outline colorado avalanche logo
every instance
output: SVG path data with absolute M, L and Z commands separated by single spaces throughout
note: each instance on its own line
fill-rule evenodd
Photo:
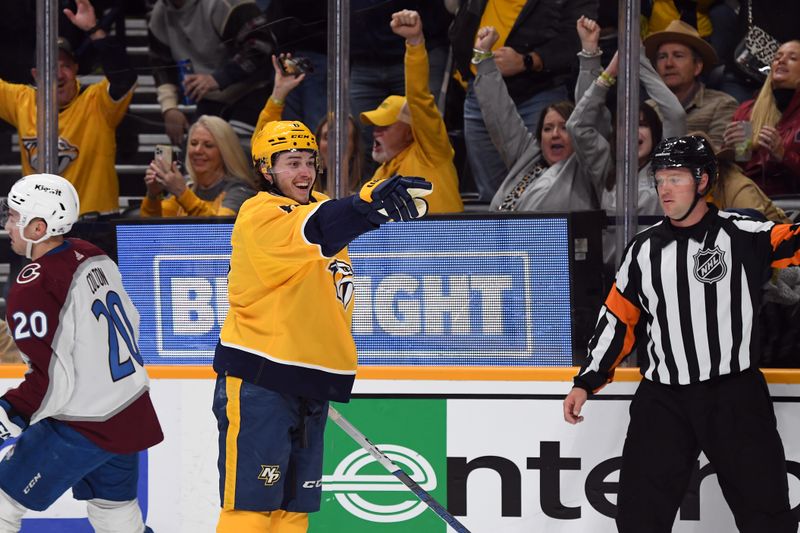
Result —
M 351 265 L 346 262 L 335 259 L 328 265 L 328 270 L 332 273 L 337 299 L 341 301 L 344 308 L 347 308 L 353 297 L 354 288 L 353 281 L 353 271 Z
M 19 273 L 17 277 L 17 283 L 21 284 L 25 284 L 33 281 L 40 275 L 39 272 L 41 265 L 37 263 L 31 263 L 23 268 Z
M 723 278 L 727 272 L 727 267 L 725 263 L 725 253 L 718 246 L 713 249 L 700 250 L 693 256 L 694 262 L 694 275 L 697 280 L 703 283 L 712 284 Z

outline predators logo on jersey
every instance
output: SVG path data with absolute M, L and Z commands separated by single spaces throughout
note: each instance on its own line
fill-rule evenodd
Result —
M 342 303 L 345 310 L 352 300 L 354 291 L 353 278 L 353 271 L 350 264 L 339 259 L 335 259 L 327 266 L 332 275 L 337 298 Z
M 298 207 L 298 205 L 296 204 L 292 204 L 288 205 L 283 205 L 277 206 L 281 209 L 287 213 L 291 213 L 294 209 Z
M 78 147 L 73 145 L 63 138 L 59 136 L 58 141 L 58 173 L 60 174 L 78 157 L 79 151 Z M 25 137 L 21 140 L 25 151 L 24 157 L 26 157 L 29 163 L 32 168 L 38 168 L 38 141 L 36 137 Z

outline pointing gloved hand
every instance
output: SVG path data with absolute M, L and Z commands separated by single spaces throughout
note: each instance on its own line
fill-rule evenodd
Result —
M 429 195 L 432 191 L 433 185 L 425 179 L 418 177 L 395 176 L 387 179 L 371 180 L 362 187 L 359 194 L 355 196 L 353 201 L 356 209 L 367 217 L 369 221 L 375 224 L 380 224 L 390 221 L 406 221 L 423 217 L 427 213 L 428 207 L 427 201 L 423 197 Z

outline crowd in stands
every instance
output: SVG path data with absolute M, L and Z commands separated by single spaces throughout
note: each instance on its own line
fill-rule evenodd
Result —
M 538 212 L 601 209 L 612 215 L 616 208 L 616 158 L 617 0 L 350 0 L 350 112 L 347 137 L 346 190 L 355 191 L 366 180 L 399 174 L 425 177 L 435 185 L 429 201 L 432 214 L 469 210 Z M 115 129 L 128 111 L 137 76 L 126 52 L 121 17 L 132 12 L 146 17 L 150 63 L 165 134 L 185 162 L 153 160 L 142 178 L 140 216 L 234 216 L 242 203 L 264 187 L 246 156 L 251 137 L 272 120 L 299 120 L 317 133 L 321 152 L 319 189 L 332 193 L 326 174 L 333 164 L 327 153 L 327 4 L 318 0 L 130 0 L 123 2 L 76 0 L 63 13 L 60 29 L 57 97 L 59 109 L 59 172 L 77 186 L 83 212 L 118 212 Z M 661 215 L 649 165 L 652 151 L 661 139 L 691 133 L 704 134 L 718 153 L 722 175 L 707 199 L 722 209 L 742 210 L 780 222 L 788 217 L 772 200 L 778 195 L 800 195 L 800 8 L 797 1 L 641 0 L 641 25 L 639 130 L 638 143 L 638 214 Z M 35 68 L 28 77 L 18 58 L 33 56 L 35 42 L 29 34 L 14 41 L 14 61 L 0 62 L 0 117 L 18 130 L 22 172 L 30 173 L 37 163 Z M 752 71 L 755 51 L 747 49 L 745 37 L 756 26 L 776 41 L 763 70 Z M 10 21 L 21 31 L 31 25 L 33 2 L 25 0 Z M 105 76 L 98 83 L 82 85 L 77 74 L 98 70 Z
M 348 190 L 374 176 L 413 172 L 435 181 L 431 212 L 461 212 L 465 198 L 470 209 L 536 211 L 615 208 L 615 131 L 617 2 L 594 0 L 535 1 L 459 0 L 351 0 L 349 89 L 352 118 L 348 127 Z M 176 150 L 190 156 L 189 128 L 201 115 L 221 117 L 232 127 L 245 146 L 266 120 L 299 120 L 319 132 L 326 131 L 327 5 L 317 1 L 255 0 L 135 0 L 112 2 L 80 0 L 64 10 L 59 47 L 60 170 L 77 185 L 86 211 L 114 212 L 119 179 L 114 170 L 114 130 L 128 109 L 137 76 L 125 51 L 125 35 L 116 22 L 129 11 L 146 16 L 150 65 L 165 133 Z M 741 166 L 749 189 L 760 188 L 767 196 L 798 193 L 796 63 L 800 32 L 788 22 L 799 8 L 789 1 L 768 9 L 760 2 L 641 0 L 642 50 L 640 56 L 639 213 L 659 214 L 648 168 L 649 151 L 661 138 L 702 131 L 720 152 L 750 143 L 747 160 L 739 152 L 730 167 Z M 25 79 L 13 63 L 0 88 L 0 115 L 18 130 L 23 173 L 29 173 L 36 159 L 34 79 Z M 155 175 L 173 172 L 152 163 L 141 191 L 146 214 L 198 213 L 178 206 L 174 193 L 204 189 L 188 164 L 177 168 L 192 186 L 171 188 L 155 181 Z M 737 44 L 754 25 L 781 42 L 767 77 L 749 77 L 736 67 Z M 413 12 L 419 20 L 419 35 L 396 34 L 391 23 L 394 13 Z M 80 85 L 77 73 L 89 70 L 105 74 L 100 84 Z M 24 1 L 16 23 L 29 25 L 36 11 Z M 172 198 L 169 210 L 157 211 L 153 199 L 165 193 Z M 300 61 L 300 71 L 286 71 L 284 62 Z M 739 197 L 725 207 L 763 209 L 739 204 Z M 321 170 L 329 167 L 324 143 Z M 253 182 L 250 176 L 237 175 L 241 183 Z
M 82 213 L 91 212 L 109 213 L 118 210 L 119 183 L 115 168 L 116 143 L 115 130 L 127 110 L 136 81 L 136 74 L 132 69 L 124 48 L 119 41 L 108 36 L 104 28 L 98 26 L 98 19 L 88 0 L 78 0 L 76 11 L 64 10 L 70 25 L 84 31 L 97 54 L 105 76 L 101 82 L 83 87 L 77 77 L 79 66 L 73 46 L 66 38 L 58 38 L 57 86 L 55 95 L 59 113 L 58 171 L 74 185 L 80 195 Z M 36 119 L 37 115 L 37 92 L 33 85 L 10 83 L 0 79 L 0 118 L 17 129 L 23 175 L 32 174 L 36 167 L 38 155 Z M 32 60 L 31 76 L 34 83 L 39 77 Z M 35 58 L 32 49 L 27 57 Z
M 148 27 L 148 40 L 157 93 L 167 133 L 174 145 L 181 145 L 190 122 L 178 105 L 181 100 L 186 104 L 195 103 L 197 115 L 216 115 L 234 123 L 253 126 L 258 112 L 264 101 L 267 83 L 264 58 L 268 56 L 274 44 L 265 25 L 267 21 L 258 7 L 252 2 L 241 0 L 230 2 L 220 2 L 216 0 L 162 0 L 156 2 L 149 14 Z

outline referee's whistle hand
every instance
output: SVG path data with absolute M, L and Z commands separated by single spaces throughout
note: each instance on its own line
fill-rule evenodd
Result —
M 583 421 L 584 417 L 580 415 L 583 404 L 586 402 L 588 395 L 587 391 L 578 387 L 574 387 L 566 397 L 563 403 L 564 420 L 571 424 L 576 424 Z

